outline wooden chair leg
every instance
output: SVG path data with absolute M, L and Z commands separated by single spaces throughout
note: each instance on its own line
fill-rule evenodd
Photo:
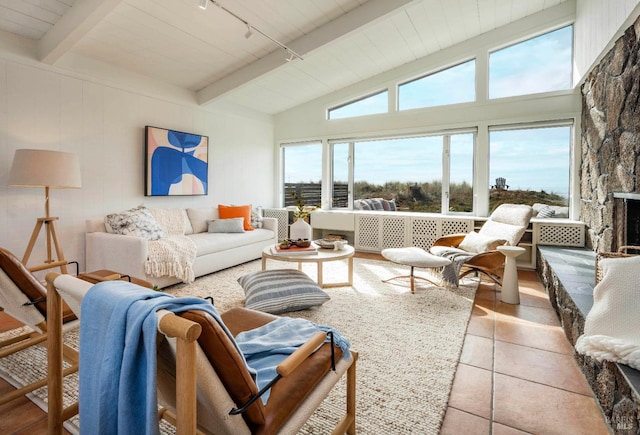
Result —
M 52 272 L 46 275 L 47 283 L 47 331 L 48 329 L 47 348 L 48 382 L 48 433 L 54 435 L 62 433 L 63 393 L 63 355 L 62 332 L 62 313 L 63 307 L 61 298 L 53 285 L 53 280 L 57 277 L 56 273 Z
M 162 417 L 171 422 L 171 418 L 175 421 L 176 433 L 183 435 L 192 435 L 197 433 L 197 374 L 196 365 L 197 345 L 196 341 L 200 334 L 202 329 L 199 324 L 170 313 L 163 316 L 159 323 L 159 330 L 167 336 L 176 338 L 176 414 L 174 420 L 172 414 L 168 411 L 162 413 Z
M 347 429 L 347 433 L 350 435 L 355 435 L 356 431 L 356 365 L 358 357 L 357 352 L 352 352 L 354 360 L 351 366 L 347 372 L 347 414 L 350 418 L 351 422 Z
M 346 433 L 350 435 L 355 435 L 356 429 L 356 365 L 358 358 L 358 353 L 354 351 L 350 351 L 353 357 L 353 361 L 346 374 L 346 412 L 344 416 L 332 432 L 332 435 L 343 435 Z

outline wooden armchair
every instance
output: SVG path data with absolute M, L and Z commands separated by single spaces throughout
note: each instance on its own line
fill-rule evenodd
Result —
M 476 249 L 469 251 L 459 248 L 466 245 L 462 243 L 470 237 L 466 234 L 456 234 L 448 235 L 436 240 L 430 251 L 437 255 L 446 255 L 466 252 L 474 254 L 465 261 L 460 271 L 459 279 L 471 273 L 482 273 L 498 284 L 502 286 L 502 269 L 505 259 L 504 255 L 494 248 L 499 244 L 516 246 L 524 234 L 529 224 L 533 212 L 531 207 L 527 205 L 503 204 L 497 207 L 478 232 L 479 238 L 488 242 L 482 249 Z
M 46 302 L 47 292 L 45 288 L 22 263 L 19 259 L 7 250 L 0 248 L 0 309 L 32 329 L 31 331 L 0 342 L 0 359 L 34 345 L 43 344 L 47 339 L 48 335 L 47 322 L 48 314 Z M 48 384 L 46 378 L 4 394 L 0 398 L 0 406 Z M 78 370 L 78 352 L 64 345 L 61 349 L 61 354 L 70 365 L 64 372 L 65 376 Z M 65 305 L 62 314 L 62 323 L 65 331 L 77 328 L 79 324 L 74 313 Z
M 158 399 L 160 406 L 159 417 L 175 425 L 178 434 L 208 433 L 223 434 L 259 434 L 296 433 L 345 373 L 347 378 L 346 412 L 333 433 L 355 433 L 355 365 L 358 353 L 352 352 L 343 359 L 340 349 L 325 341 L 325 334 L 317 334 L 279 365 L 267 403 L 263 404 L 256 385 L 233 341 L 218 322 L 208 312 L 191 310 L 177 315 L 164 311 L 158 313 L 158 329 L 161 333 L 157 352 L 157 377 Z M 56 314 L 49 317 L 60 325 L 60 294 L 74 310 L 79 309 L 82 298 L 88 289 L 85 283 L 72 277 L 49 272 L 47 279 L 49 291 L 56 296 L 49 298 Z M 50 409 L 49 433 L 61 433 L 61 425 L 68 413 L 62 410 L 62 392 L 60 346 L 60 336 L 56 333 L 56 341 L 50 343 L 53 350 L 49 352 L 56 361 L 50 361 L 49 399 L 55 409 Z M 221 318 L 232 335 L 261 326 L 275 319 L 272 315 L 239 307 L 222 314 Z M 60 329 L 52 326 L 51 331 Z

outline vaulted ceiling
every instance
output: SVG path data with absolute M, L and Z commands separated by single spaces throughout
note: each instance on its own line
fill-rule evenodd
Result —
M 101 66 L 192 91 L 199 104 L 208 104 L 221 99 L 269 114 L 274 114 L 381 73 L 566 1 L 560 0 L 215 0 L 204 10 L 199 8 L 200 0 L 0 0 L 0 47 L 9 44 L 21 44 L 31 47 L 34 58 L 40 62 L 85 73 Z M 289 55 L 268 37 L 275 39 L 302 57 L 288 61 Z M 246 38 L 247 26 L 243 21 L 265 33 L 267 37 L 254 30 L 252 36 Z

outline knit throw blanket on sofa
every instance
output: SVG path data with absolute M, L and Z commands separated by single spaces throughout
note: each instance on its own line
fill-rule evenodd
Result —
M 172 276 L 181 280 L 185 283 L 192 283 L 195 279 L 195 274 L 193 270 L 193 263 L 196 257 L 196 245 L 190 238 L 184 235 L 186 214 L 183 209 L 151 209 L 153 214 L 167 236 L 157 240 L 148 242 L 148 257 L 145 263 L 145 271 L 147 275 L 158 277 L 165 276 Z

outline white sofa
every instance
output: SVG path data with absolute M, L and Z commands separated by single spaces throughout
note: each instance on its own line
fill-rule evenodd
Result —
M 207 233 L 207 221 L 219 218 L 218 207 L 190 208 L 182 211 L 185 217 L 185 229 L 184 234 L 194 241 L 197 249 L 193 269 L 196 278 L 201 276 L 256 259 L 261 257 L 262 250 L 267 246 L 277 243 L 278 220 L 274 218 L 262 218 L 262 227 L 242 233 Z M 86 248 L 86 271 L 90 272 L 105 269 L 145 280 L 160 288 L 180 282 L 177 278 L 168 276 L 156 277 L 145 274 L 145 262 L 148 256 L 148 240 L 143 237 L 108 233 L 103 219 L 87 219 Z

